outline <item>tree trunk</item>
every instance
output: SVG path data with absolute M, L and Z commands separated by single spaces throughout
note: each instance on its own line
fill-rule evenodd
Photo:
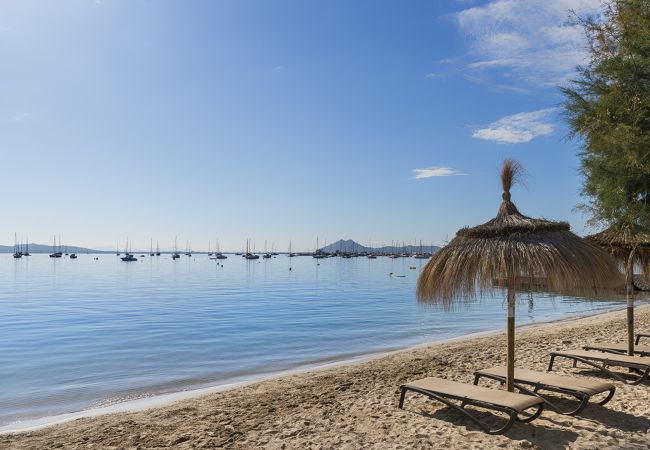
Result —
M 626 280 L 627 308 L 627 323 L 628 345 L 628 355 L 633 356 L 634 354 L 634 284 L 633 277 L 634 263 L 635 249 L 632 249 L 627 259 L 625 272 Z
M 509 277 L 509 282 L 507 295 L 508 307 L 507 332 L 507 390 L 510 392 L 514 392 L 514 370 L 515 348 L 515 293 L 514 278 Z

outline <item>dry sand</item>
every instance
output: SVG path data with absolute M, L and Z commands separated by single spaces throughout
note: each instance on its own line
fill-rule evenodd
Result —
M 0 448 L 96 448 L 288 448 L 297 449 L 364 448 L 383 449 L 404 448 L 579 448 L 590 449 L 621 448 L 650 448 L 650 381 L 634 387 L 616 382 L 617 394 L 606 407 L 592 404 L 577 418 L 546 412 L 531 424 L 517 424 L 503 436 L 486 435 L 470 422 L 443 405 L 413 394 L 409 396 L 404 411 L 397 408 L 399 384 L 431 375 L 471 383 L 473 370 L 505 364 L 505 335 L 487 336 L 405 350 L 360 363 L 287 376 L 139 412 L 125 412 L 78 420 L 30 432 L 0 435 Z M 586 318 L 519 329 L 517 333 L 517 367 L 546 370 L 549 351 L 581 347 L 583 343 L 625 341 L 625 311 Z M 650 306 L 637 308 L 637 330 L 650 331 Z M 580 376 L 596 376 L 586 369 L 572 369 L 567 361 L 560 361 L 557 371 Z

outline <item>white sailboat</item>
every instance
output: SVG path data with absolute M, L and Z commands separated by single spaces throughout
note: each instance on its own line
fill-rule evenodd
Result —
M 246 252 L 244 256 L 246 260 L 254 260 L 259 259 L 259 255 L 255 254 L 250 252 L 249 243 L 250 239 L 247 239 L 246 246 Z
M 130 262 L 137 261 L 137 258 L 136 258 L 131 254 L 130 249 L 128 237 L 127 238 L 125 246 L 125 256 L 120 259 L 125 262 Z
M 18 259 L 22 257 L 23 255 L 21 251 L 20 252 L 19 247 L 17 239 L 17 234 L 15 233 L 14 247 L 14 251 L 13 258 Z
M 172 255 L 172 259 L 175 260 L 180 258 L 180 254 L 178 253 L 177 242 L 177 237 L 175 237 L 174 252 Z
M 312 258 L 321 259 L 329 257 L 327 255 L 323 253 L 321 249 L 319 249 L 319 238 L 317 237 L 316 243 L 316 247 L 315 251 Z

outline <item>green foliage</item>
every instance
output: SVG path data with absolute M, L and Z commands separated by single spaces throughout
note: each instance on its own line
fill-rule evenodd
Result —
M 579 19 L 588 37 L 590 60 L 586 66 L 580 67 L 578 77 L 562 90 L 565 96 L 564 109 L 574 138 L 582 139 L 581 168 L 584 179 L 582 194 L 588 201 L 580 206 L 589 213 L 591 224 L 622 224 L 637 229 L 650 229 L 650 132 L 650 0 L 610 0 L 604 6 L 603 17 Z

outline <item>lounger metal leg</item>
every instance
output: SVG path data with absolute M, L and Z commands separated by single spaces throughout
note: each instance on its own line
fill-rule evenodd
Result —
M 517 416 L 517 421 L 524 423 L 528 423 L 533 421 L 535 419 L 540 416 L 544 409 L 544 404 L 540 404 L 535 412 L 530 416 L 522 419 Z
M 400 398 L 399 403 L 399 408 L 402 409 L 403 409 L 404 400 L 405 400 L 406 389 L 402 387 L 401 390 Z
M 552 371 L 555 359 L 555 355 L 551 354 L 551 357 L 547 371 Z
M 606 404 L 613 398 L 616 388 L 612 388 L 606 398 L 598 402 L 599 405 L 604 405 Z

